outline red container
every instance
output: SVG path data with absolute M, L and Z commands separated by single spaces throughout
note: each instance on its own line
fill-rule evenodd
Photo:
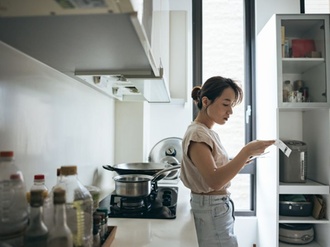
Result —
M 315 43 L 314 40 L 310 39 L 293 39 L 292 42 L 292 57 L 309 57 L 311 56 L 311 52 L 316 51 L 315 47 Z

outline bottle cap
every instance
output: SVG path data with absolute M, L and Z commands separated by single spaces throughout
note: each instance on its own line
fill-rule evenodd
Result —
M 77 166 L 61 166 L 60 174 L 65 176 L 70 175 L 76 175 L 77 173 Z
M 14 156 L 14 152 L 12 151 L 1 151 L 0 153 L 0 157 L 13 157 Z
M 21 178 L 20 174 L 16 173 L 10 175 L 10 180 L 20 180 Z
M 108 213 L 108 209 L 104 207 L 100 208 L 97 208 L 96 211 L 98 212 L 102 212 L 106 214 L 107 217 Z
M 43 190 L 33 190 L 31 191 L 30 192 L 30 203 L 31 207 L 38 207 L 43 205 Z
M 42 174 L 38 174 L 34 175 L 34 180 L 40 180 L 38 181 L 43 180 L 44 181 L 45 180 L 45 176 Z
M 103 212 L 99 212 L 97 211 L 93 213 L 93 215 L 97 215 L 101 217 L 101 222 L 104 222 L 106 218 L 106 214 Z
M 66 201 L 66 194 L 65 190 L 64 190 L 60 188 L 56 188 L 53 193 L 54 193 L 54 198 L 53 200 L 54 204 L 64 204 Z

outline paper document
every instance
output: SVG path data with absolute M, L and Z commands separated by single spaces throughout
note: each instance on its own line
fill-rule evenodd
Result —
M 289 157 L 292 151 L 284 142 L 278 139 L 277 139 L 274 144 L 276 146 L 288 157 Z
M 259 155 L 253 156 L 250 157 L 248 161 L 249 162 L 253 160 L 253 159 L 267 157 L 265 155 L 269 153 L 269 151 L 264 153 L 263 153 Z

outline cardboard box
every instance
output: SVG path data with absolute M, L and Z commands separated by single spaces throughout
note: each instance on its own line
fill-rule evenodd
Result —
M 321 52 L 313 51 L 311 52 L 307 55 L 307 57 L 314 58 L 321 58 L 322 57 Z
M 325 202 L 322 196 L 320 195 L 314 195 L 313 200 L 313 204 L 314 204 L 313 208 L 313 212 L 312 214 L 315 219 L 320 219 L 325 218 L 325 214 L 326 208 Z

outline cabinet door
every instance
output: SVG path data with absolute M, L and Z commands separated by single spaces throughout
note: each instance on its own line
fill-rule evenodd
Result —
M 329 92 L 327 85 L 329 73 L 329 57 L 328 53 L 329 43 L 329 20 L 327 15 L 300 15 L 299 18 L 294 15 L 284 15 L 278 17 L 277 24 L 277 30 L 279 39 L 278 46 L 279 61 L 278 66 L 279 78 L 278 76 L 279 100 L 279 108 L 302 108 L 329 107 L 329 101 L 327 96 Z

